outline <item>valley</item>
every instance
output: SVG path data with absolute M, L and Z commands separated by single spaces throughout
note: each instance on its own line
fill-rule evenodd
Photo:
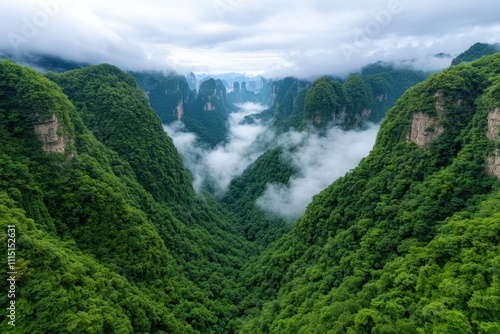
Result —
M 7 246 L 8 232 L 15 226 L 15 329 L 9 322 L 7 307 L 2 307 L 1 332 L 26 333 L 496 333 L 500 331 L 500 255 L 500 201 L 498 164 L 500 89 L 500 55 L 478 45 L 460 57 L 466 61 L 433 73 L 377 62 L 343 78 L 324 76 L 309 80 L 292 77 L 261 80 L 259 91 L 211 78 L 193 86 L 193 78 L 174 73 L 147 71 L 125 71 L 111 64 L 89 65 L 57 71 L 38 71 L 10 60 L 0 60 L 0 241 Z M 13 298 L 1 293 L 0 305 L 8 305 Z M 9 291 L 10 281 L 2 280 L 0 291 Z M 4 269 L 11 262 L 3 256 Z

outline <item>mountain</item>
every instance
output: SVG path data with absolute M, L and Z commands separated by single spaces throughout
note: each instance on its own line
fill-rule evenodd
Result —
M 250 293 L 244 302 L 247 307 L 242 333 L 493 333 L 500 330 L 498 257 L 500 228 L 498 153 L 500 100 L 500 58 L 498 54 L 458 67 L 454 67 L 434 75 L 407 91 L 387 114 L 382 124 L 373 150 L 356 168 L 317 195 L 291 231 L 269 247 L 258 259 L 247 266 L 243 276 Z
M 348 129 L 362 128 L 368 122 L 378 123 L 384 118 L 385 114 L 395 103 L 405 90 L 425 79 L 428 75 L 420 71 L 395 67 L 395 66 L 387 63 L 380 62 L 363 67 L 360 74 L 352 74 L 344 80 L 330 77 L 323 77 L 311 82 L 290 77 L 272 82 L 270 108 L 257 117 L 270 124 L 277 132 L 285 132 L 290 129 L 303 130 L 310 126 L 322 129 L 335 125 Z
M 491 55 L 495 53 L 500 52 L 500 44 L 492 44 L 482 43 L 478 42 L 473 45 L 467 50 L 461 53 L 456 57 L 452 61 L 451 66 L 455 66 L 461 63 L 467 63 L 478 59 L 482 57 L 487 55 Z
M 186 118 L 190 118 L 187 128 L 197 134 L 201 142 L 208 144 L 213 147 L 227 139 L 229 129 L 227 124 L 228 120 L 228 115 L 231 107 L 228 103 L 226 89 L 224 85 L 220 79 L 209 79 L 201 83 L 195 104 L 196 108 L 186 111 Z
M 220 199 L 196 196 L 187 170 L 145 92 L 145 86 L 169 98 L 156 101 L 172 108 L 189 98 L 190 112 L 210 116 L 229 112 L 223 82 L 212 79 L 204 82 L 194 100 L 185 77 L 155 80 L 150 74 L 135 77 L 109 64 L 44 74 L 8 61 L 0 61 L 0 239 L 3 249 L 2 265 L 13 272 L 2 276 L 0 300 L 3 332 L 32 333 L 495 333 L 500 331 L 499 295 L 500 213 L 500 57 L 499 53 L 431 75 L 405 92 L 385 115 L 373 150 L 359 165 L 315 196 L 304 215 L 293 225 L 265 214 L 254 205 L 269 183 L 287 184 L 296 171 L 283 146 L 267 151 L 230 184 L 228 192 Z M 341 114 L 345 105 L 357 115 L 376 94 L 401 90 L 397 80 L 409 84 L 416 77 L 384 69 L 385 64 L 378 64 L 342 81 L 325 76 L 312 83 L 291 78 L 265 83 L 275 102 L 263 115 L 271 121 L 279 108 L 279 121 L 302 126 L 303 122 Z
M 7 245 L 7 226 L 15 226 L 15 301 L 3 293 L 1 299 L 2 306 L 14 302 L 15 319 L 4 317 L 0 326 L 5 333 L 10 329 L 9 321 L 15 321 L 15 332 L 88 332 L 99 333 L 166 332 L 171 333 L 230 332 L 237 324 L 234 320 L 239 312 L 234 302 L 241 293 L 236 278 L 239 269 L 254 251 L 250 244 L 207 202 L 195 196 L 188 175 L 174 146 L 163 130 L 161 123 L 132 76 L 110 65 L 104 65 L 44 76 L 32 70 L 3 60 L 0 64 L 0 139 L 2 149 L 0 159 L 0 210 L 3 244 Z M 3 279 L 0 285 L 7 292 L 10 283 Z M 10 311 L 3 307 L 2 316 Z M 7 267 L 7 255 L 2 263 Z
M 238 177 L 232 180 L 228 191 L 222 199 L 222 204 L 234 217 L 232 220 L 239 230 L 243 231 L 245 238 L 250 241 L 265 246 L 274 241 L 290 230 L 289 224 L 285 221 L 275 217 L 271 217 L 255 206 L 255 202 L 265 191 L 267 184 L 272 183 L 288 184 L 290 177 L 297 172 L 285 158 L 283 148 L 279 146 L 265 152 Z
M 228 133 L 227 119 L 229 111 L 233 109 L 228 101 L 225 87 L 221 80 L 208 79 L 201 83 L 198 92 L 191 89 L 193 76 L 189 76 L 189 83 L 185 76 L 172 73 L 152 72 L 131 72 L 141 89 L 147 97 L 150 103 L 165 125 L 177 121 L 182 121 L 187 131 L 195 133 L 198 137 L 199 142 L 213 147 L 226 140 Z
M 86 67 L 91 65 L 84 62 L 79 62 L 72 60 L 66 59 L 56 55 L 47 54 L 43 53 L 13 53 L 5 52 L 0 50 L 0 60 L 12 60 L 20 64 L 24 64 L 31 67 L 44 72 L 50 71 L 58 73 L 70 70 Z

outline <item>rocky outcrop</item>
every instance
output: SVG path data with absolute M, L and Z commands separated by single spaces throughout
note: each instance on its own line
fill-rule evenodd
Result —
M 215 111 L 222 112 L 226 111 L 227 100 L 226 99 L 226 90 L 221 80 L 208 79 L 200 85 L 200 90 L 197 99 L 197 103 L 201 110 L 210 112 L 211 111 Z
M 419 112 L 414 114 L 412 122 L 411 131 L 409 141 L 413 142 L 419 146 L 419 147 L 423 148 L 430 142 L 439 135 L 444 132 L 444 128 L 436 123 L 440 122 L 439 121 L 430 117 L 430 116 L 421 112 Z
M 487 165 L 487 172 L 489 176 L 495 176 L 500 179 L 500 151 L 497 147 L 493 152 L 493 154 L 488 158 Z
M 34 128 L 35 132 L 39 139 L 42 143 L 42 148 L 45 152 L 50 153 L 59 153 L 64 154 L 66 150 L 66 139 L 58 133 L 62 130 L 58 119 L 55 112 L 50 119 L 40 122 L 34 123 Z
M 493 141 L 500 141 L 500 137 L 499 133 L 500 127 L 500 106 L 491 111 L 488 115 L 488 125 L 486 134 L 487 138 Z M 488 175 L 493 176 L 500 178 L 500 150 L 496 147 L 492 154 L 488 159 L 487 164 L 487 171 Z
M 488 115 L 488 127 L 486 135 L 488 139 L 492 140 L 499 141 L 500 137 L 499 135 L 500 127 L 500 107 L 498 107 L 491 111 Z
M 444 127 L 440 123 L 443 117 L 445 109 L 445 104 L 442 91 L 439 91 L 433 96 L 437 98 L 435 104 L 435 109 L 439 117 L 434 118 L 423 112 L 418 112 L 414 113 L 412 122 L 410 135 L 407 139 L 408 142 L 413 142 L 419 146 L 419 147 L 423 148 L 430 142 L 435 138 L 444 132 Z
M 182 100 L 178 102 L 176 109 L 177 113 L 177 117 L 178 121 L 181 121 L 182 117 L 184 113 L 184 104 Z

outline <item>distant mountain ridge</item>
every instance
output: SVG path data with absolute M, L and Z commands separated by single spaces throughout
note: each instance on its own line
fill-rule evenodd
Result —
M 500 44 L 491 44 L 477 42 L 467 50 L 463 52 L 453 59 L 451 65 L 455 66 L 461 63 L 467 63 L 478 59 L 484 56 L 491 55 L 495 53 L 500 52 Z

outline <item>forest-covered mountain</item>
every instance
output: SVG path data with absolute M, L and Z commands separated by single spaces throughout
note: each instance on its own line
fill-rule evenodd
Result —
M 103 65 L 57 74 L 48 74 L 48 78 L 32 70 L 3 60 L 0 64 L 1 153 L 0 214 L 2 244 L 7 246 L 7 225 L 14 225 L 16 230 L 16 333 L 53 333 L 78 332 L 102 333 L 212 332 L 231 332 L 238 314 L 237 301 L 241 299 L 236 280 L 240 269 L 253 250 L 240 233 L 212 207 L 195 196 L 187 173 L 175 148 L 133 77 L 110 65 Z M 12 329 L 4 316 L 1 325 L 2 333 Z M 1 305 L 8 305 L 7 294 L 1 294 Z M 2 278 L 1 289 L 7 292 L 7 281 Z M 2 259 L 3 267 L 7 269 L 6 256 Z M 2 315 L 6 315 L 7 309 L 2 306 Z
M 285 159 L 281 146 L 267 152 L 233 182 L 221 200 L 196 196 L 182 160 L 155 112 L 152 95 L 144 95 L 146 86 L 172 98 L 156 102 L 177 109 L 179 102 L 191 104 L 208 113 L 226 109 L 225 88 L 215 80 L 206 80 L 195 97 L 182 77 L 168 81 L 128 74 L 111 65 L 92 66 L 61 73 L 42 74 L 9 61 L 0 61 L 0 242 L 7 255 L 7 226 L 16 226 L 15 327 L 10 325 L 6 306 L 14 299 L 3 293 L 0 297 L 3 333 L 461 333 L 496 333 L 500 331 L 500 244 L 500 145 L 500 54 L 496 54 L 434 74 L 405 92 L 385 117 L 372 152 L 355 168 L 319 194 L 293 227 L 278 219 L 270 219 L 252 205 L 270 181 L 286 184 L 295 171 Z M 392 98 L 419 75 L 394 74 L 395 82 L 381 63 L 341 82 L 327 77 L 310 84 L 290 77 L 274 84 L 272 115 L 282 105 L 281 116 L 296 126 L 341 112 L 343 103 L 358 111 L 384 91 Z M 11 284 L 3 278 L 0 289 L 7 292 Z M 330 112 L 319 103 L 325 96 Z M 7 268 L 7 258 L 3 256 L 2 267 Z M 303 113 L 293 112 L 303 104 Z
M 397 68 L 389 63 L 378 62 L 364 67 L 360 73 L 348 76 L 345 80 L 331 77 L 323 77 L 311 82 L 290 77 L 272 82 L 271 95 L 270 101 L 264 101 L 270 104 L 269 109 L 257 117 L 269 122 L 279 132 L 285 132 L 291 129 L 298 130 L 304 130 L 311 126 L 322 129 L 336 125 L 346 129 L 352 129 L 364 127 L 367 122 L 379 122 L 384 118 L 385 114 L 395 103 L 405 90 L 424 80 L 429 75 L 417 70 Z
M 220 80 L 209 79 L 201 83 L 198 91 L 191 89 L 189 82 L 184 76 L 171 73 L 167 74 L 160 72 L 131 72 L 147 97 L 151 105 L 160 117 L 163 124 L 169 124 L 175 121 L 182 121 L 188 131 L 196 133 L 200 142 L 213 146 L 225 141 L 228 134 L 227 120 L 231 105 L 227 102 L 226 89 Z
M 212 147 L 225 142 L 229 134 L 228 121 L 228 113 L 234 111 L 234 104 L 249 102 L 261 103 L 269 106 L 268 110 L 258 115 L 247 117 L 246 122 L 253 122 L 257 118 L 269 124 L 279 133 L 292 129 L 303 130 L 311 126 L 324 129 L 333 125 L 339 125 L 346 129 L 361 128 L 368 122 L 380 122 L 386 113 L 406 89 L 425 79 L 428 74 L 416 70 L 397 68 L 391 64 L 379 62 L 364 67 L 359 74 L 349 76 L 345 80 L 326 77 L 311 82 L 291 77 L 280 79 L 262 79 L 260 92 L 248 90 L 245 82 L 235 82 L 232 91 L 227 93 L 224 83 L 219 79 L 208 78 L 201 83 L 198 91 L 192 90 L 185 76 L 170 73 L 152 72 L 131 72 L 164 124 L 169 124 L 177 120 L 181 120 L 187 131 L 195 133 L 201 143 L 207 144 Z
M 495 55 L 449 69 L 434 75 L 406 92 L 389 112 L 381 126 L 374 149 L 355 169 L 316 196 L 303 217 L 297 221 L 292 231 L 283 237 L 245 270 L 245 282 L 251 292 L 245 303 L 255 305 L 246 311 L 249 321 L 245 323 L 241 333 L 497 333 L 500 329 L 500 291 L 498 265 L 499 257 L 500 227 L 498 154 L 500 117 L 500 55 Z
M 473 45 L 467 50 L 461 53 L 456 57 L 452 61 L 451 65 L 453 66 L 457 65 L 461 63 L 467 63 L 478 59 L 484 56 L 491 55 L 500 52 L 500 44 L 494 44 L 482 43 L 478 42 Z

